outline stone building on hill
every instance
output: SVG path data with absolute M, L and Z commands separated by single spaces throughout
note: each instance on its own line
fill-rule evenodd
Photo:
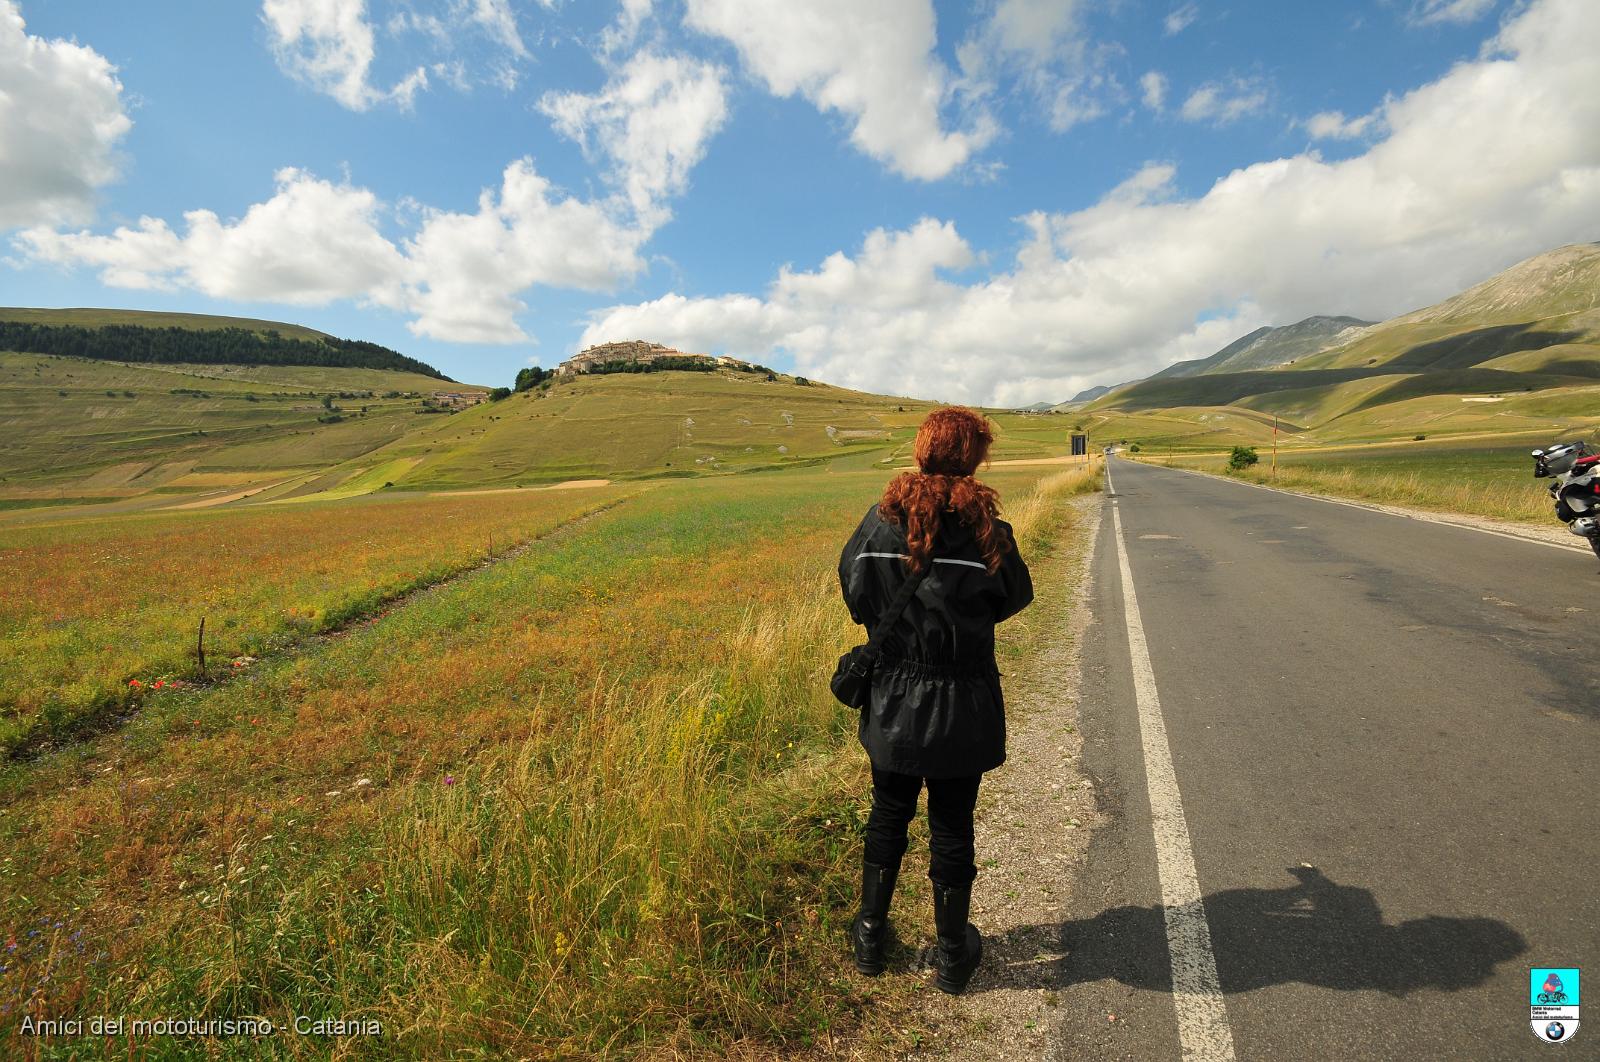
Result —
M 623 362 L 649 363 L 662 358 L 703 360 L 721 367 L 750 370 L 754 367 L 750 363 L 730 357 L 684 352 L 661 344 L 639 340 L 599 344 L 585 349 L 573 357 L 560 363 L 556 370 L 559 375 L 568 376 L 589 372 L 595 367 L 606 363 Z
M 434 404 L 459 409 L 476 405 L 487 399 L 487 392 L 481 391 L 433 391 L 430 397 Z

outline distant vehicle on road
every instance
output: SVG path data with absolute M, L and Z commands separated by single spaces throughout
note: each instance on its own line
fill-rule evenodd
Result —
M 1532 451 L 1535 463 L 1534 474 L 1536 478 L 1554 478 L 1548 492 L 1555 503 L 1556 515 L 1574 534 L 1586 539 L 1600 558 L 1600 454 L 1590 454 L 1585 443 L 1580 440 Z

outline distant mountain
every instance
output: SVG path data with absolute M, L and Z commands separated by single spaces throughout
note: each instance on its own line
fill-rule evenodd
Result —
M 252 319 L 120 310 L 0 308 L 0 350 L 124 362 L 283 366 L 290 365 L 374 369 L 413 373 L 448 381 L 438 369 L 379 344 L 338 338 L 298 326 Z
M 1340 317 L 1314 317 L 1285 328 L 1256 330 L 1208 358 L 1180 364 L 1093 402 L 1090 410 L 1145 410 L 1227 406 L 1271 414 L 1310 428 L 1340 422 L 1390 432 L 1397 423 L 1443 423 L 1439 418 L 1460 418 L 1464 411 L 1493 412 L 1498 429 L 1549 427 L 1551 409 L 1594 410 L 1593 387 L 1600 378 L 1600 243 L 1565 246 L 1526 260 L 1442 302 L 1375 324 Z
M 1121 385 L 1103 385 L 1089 388 L 1079 392 L 1069 401 L 1073 403 L 1082 403 L 1089 402 L 1101 397 Z
M 1180 362 L 1152 375 L 1149 379 L 1169 379 L 1228 372 L 1275 368 L 1348 341 L 1360 330 L 1373 324 L 1353 317 L 1320 315 L 1306 318 L 1288 326 L 1258 328 L 1206 358 Z
M 1057 404 L 1049 408 L 1059 411 L 1068 411 L 1081 407 L 1098 399 L 1121 387 L 1127 386 L 1129 381 L 1115 384 L 1095 386 L 1081 391 L 1066 402 Z

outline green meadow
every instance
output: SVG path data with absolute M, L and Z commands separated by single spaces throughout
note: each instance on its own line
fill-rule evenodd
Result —
M 237 485 L 265 484 L 314 471 L 368 452 L 413 429 L 428 415 L 421 398 L 439 389 L 463 389 L 419 375 L 378 370 L 295 367 L 126 364 L 55 356 L 0 353 L 0 429 L 8 443 L 0 452 L 0 500 L 81 504 L 112 497 L 136 508 L 171 503 L 163 494 L 204 493 L 229 475 Z
M 0 529 L 0 580 L 9 590 L 0 603 L 0 637 L 10 661 L 0 673 L 0 755 L 107 723 L 178 686 L 227 672 L 233 660 L 270 652 L 374 613 L 393 601 L 613 503 L 624 495 L 620 488 L 521 493 L 506 497 L 399 495 L 369 497 L 348 505 L 287 506 L 140 514 Z

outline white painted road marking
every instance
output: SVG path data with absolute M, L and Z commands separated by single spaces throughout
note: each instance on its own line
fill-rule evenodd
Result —
M 1221 991 L 1187 827 L 1124 541 L 1119 508 L 1112 506 L 1113 526 L 1119 564 L 1136 702 L 1140 721 L 1145 770 L 1172 973 L 1172 989 L 1183 1059 L 1195 1062 L 1231 1062 L 1235 1056 L 1224 999 Z

